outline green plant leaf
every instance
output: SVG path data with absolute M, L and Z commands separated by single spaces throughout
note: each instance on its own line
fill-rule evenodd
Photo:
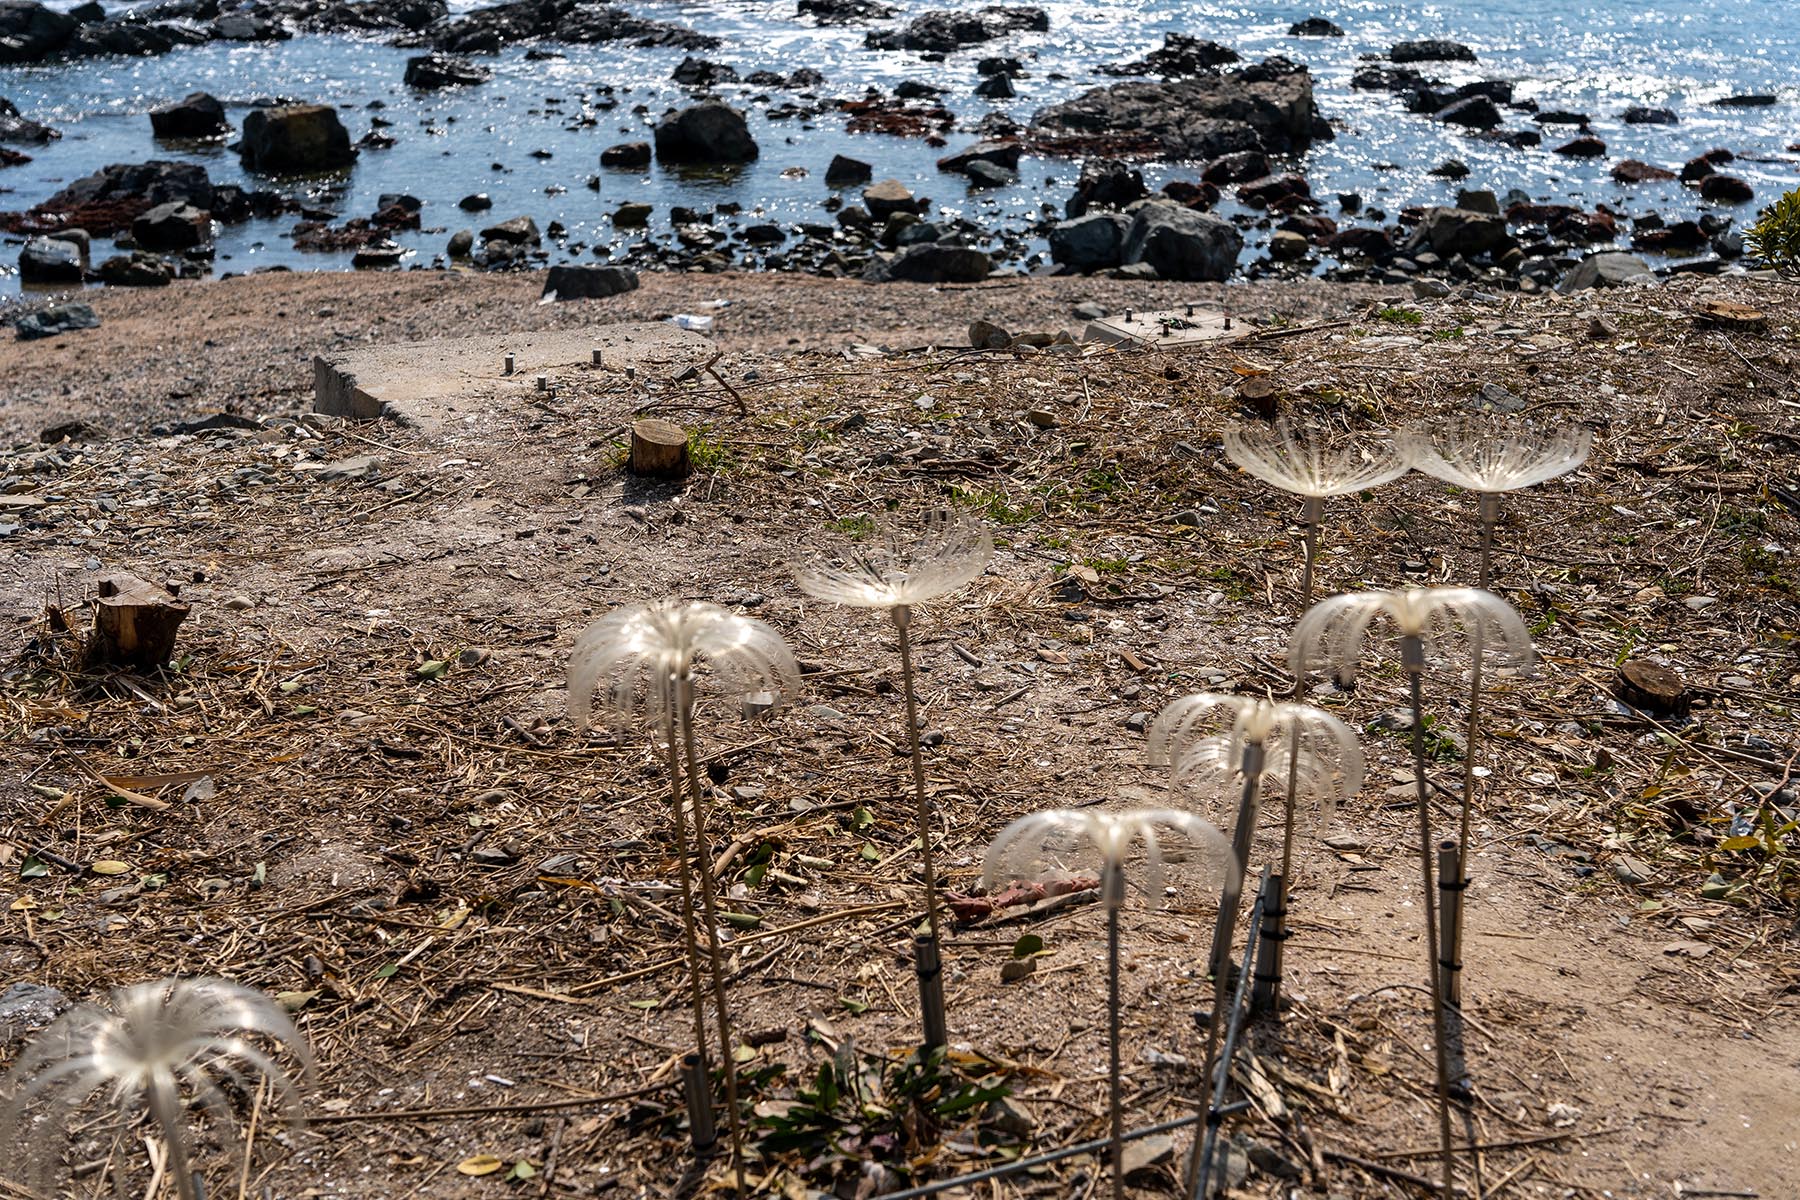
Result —
M 30 879 L 43 877 L 50 874 L 50 867 L 44 860 L 33 854 L 27 854 L 20 864 L 20 879 Z
M 1022 959 L 1040 955 L 1046 951 L 1042 937 L 1033 933 L 1028 933 L 1020 937 L 1013 946 L 1011 953 L 1013 958 Z

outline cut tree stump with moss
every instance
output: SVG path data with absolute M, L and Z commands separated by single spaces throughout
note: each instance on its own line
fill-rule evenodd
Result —
M 1645 660 L 1635 659 L 1626 662 L 1619 667 L 1614 686 L 1614 693 L 1620 701 L 1638 710 L 1657 715 L 1683 715 L 1689 711 L 1691 700 L 1681 676 L 1669 667 Z
M 685 477 L 691 470 L 688 434 L 679 426 L 661 419 L 647 418 L 635 422 L 631 428 L 629 470 L 636 475 L 659 477 Z
M 86 660 L 90 666 L 118 666 L 150 670 L 168 664 L 173 652 L 178 630 L 190 609 L 166 589 L 132 575 L 121 573 L 106 577 L 98 583 L 94 628 L 87 646 Z

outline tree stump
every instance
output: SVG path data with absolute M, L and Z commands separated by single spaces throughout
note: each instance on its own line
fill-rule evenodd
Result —
M 1633 659 L 1619 666 L 1614 685 L 1614 693 L 1620 701 L 1636 709 L 1655 715 L 1679 716 L 1689 712 L 1691 701 L 1681 676 L 1671 668 L 1645 660 Z
M 633 474 L 657 477 L 683 477 L 690 472 L 688 436 L 681 427 L 665 420 L 646 418 L 635 422 L 631 428 L 629 469 Z
M 1768 321 L 1766 314 L 1760 310 L 1740 303 L 1724 300 L 1709 300 L 1701 303 L 1694 313 L 1696 323 L 1703 328 L 1717 328 L 1740 333 L 1766 333 Z
M 88 643 L 86 657 L 89 666 L 110 665 L 145 670 L 166 665 L 172 656 L 178 628 L 190 610 L 165 589 L 129 574 L 116 574 L 99 581 L 93 632 Z
M 1267 375 L 1256 375 L 1243 378 L 1238 385 L 1238 396 L 1245 410 L 1255 416 L 1267 421 L 1275 421 L 1279 411 L 1278 390 L 1273 379 Z

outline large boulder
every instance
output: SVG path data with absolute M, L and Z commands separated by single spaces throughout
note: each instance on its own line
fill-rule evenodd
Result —
M 79 22 L 71 15 L 53 10 L 31 0 L 0 0 L 0 65 L 38 62 L 62 49 L 79 27 Z
M 979 142 L 962 150 L 938 159 L 936 164 L 939 171 L 967 174 L 970 166 L 976 162 L 986 162 L 1010 171 L 1017 172 L 1023 147 L 1014 139 Z
M 193 22 L 170 20 L 147 21 L 127 17 L 81 25 L 59 52 L 59 57 L 70 59 L 104 56 L 144 57 L 165 53 L 179 46 L 204 44 L 212 39 L 215 31 Z
M 1050 19 L 1045 9 L 1029 6 L 989 5 L 971 12 L 939 10 L 927 11 L 900 29 L 872 32 L 865 36 L 866 46 L 875 49 L 947 53 L 964 46 L 990 41 L 1018 31 L 1048 32 Z
M 1211 74 L 1219 67 L 1241 61 L 1241 56 L 1235 50 L 1216 42 L 1186 34 L 1172 32 L 1164 34 L 1164 46 L 1146 55 L 1144 59 L 1124 64 L 1104 65 L 1099 68 L 1100 73 L 1123 76 L 1156 76 L 1166 79 Z
M 210 213 L 185 203 L 176 201 L 157 205 L 135 219 L 132 226 L 132 237 L 140 247 L 155 251 L 181 251 L 209 243 L 212 237 Z
M 828 165 L 825 174 L 825 182 L 828 187 L 835 188 L 850 187 L 870 181 L 873 175 L 872 165 L 837 153 Z
M 482 84 L 492 79 L 493 73 L 491 69 L 458 56 L 434 53 L 407 59 L 403 80 L 407 86 L 422 90 L 429 90 Z
M 183 99 L 151 110 L 149 116 L 153 135 L 159 138 L 188 139 L 205 139 L 229 134 L 231 128 L 226 119 L 222 103 L 206 92 L 193 92 Z
M 1619 252 L 1602 252 L 1585 259 L 1568 273 L 1556 288 L 1564 294 L 1592 288 L 1604 288 L 1656 282 L 1656 278 L 1645 260 L 1635 255 Z
M 931 283 L 973 283 L 985 279 L 992 270 L 992 261 L 986 253 L 972 248 L 936 243 L 925 243 L 910 247 L 890 261 L 873 260 L 864 276 L 874 282 L 909 281 Z
M 53 306 L 15 318 L 13 322 L 18 340 L 30 340 L 55 337 L 65 333 L 100 327 L 100 320 L 91 307 L 83 303 L 66 303 Z
M 1725 203 L 1747 203 L 1753 199 L 1754 192 L 1750 184 L 1740 177 L 1719 173 L 1715 173 L 1705 177 L 1701 182 L 1700 190 L 1703 198 L 1707 200 Z
M 1439 108 L 1434 117 L 1441 122 L 1479 129 L 1494 129 L 1503 123 L 1503 117 L 1493 100 L 1483 95 L 1472 95 Z
M 638 273 L 629 267 L 612 265 L 559 265 L 551 267 L 546 279 L 543 292 L 545 296 L 553 296 L 560 301 L 604 298 L 635 290 L 640 286 Z
M 876 221 L 885 221 L 899 213 L 922 214 L 925 204 L 897 179 L 888 179 L 872 185 L 862 192 L 863 205 Z
M 1498 249 L 1509 243 L 1506 218 L 1501 215 L 1453 207 L 1434 207 L 1426 210 L 1413 235 L 1410 244 L 1415 247 L 1425 247 L 1442 256 L 1479 254 Z
M 542 238 L 539 228 L 530 216 L 520 216 L 497 223 L 480 231 L 480 237 L 483 243 L 500 242 L 522 246 L 541 246 Z
M 1304 149 L 1314 136 L 1317 117 L 1310 72 L 1283 61 L 1270 63 L 1207 77 L 1162 83 L 1130 82 L 1094 89 L 1070 101 L 1045 108 L 1035 115 L 1032 126 L 1040 140 L 1100 138 L 1141 142 L 1145 152 L 1172 159 L 1210 159 L 1246 149 L 1283 153 Z
M 1133 219 L 1120 213 L 1095 212 L 1055 224 L 1050 228 L 1048 240 L 1052 261 L 1085 274 L 1122 265 L 1125 239 Z
M 239 151 L 245 169 L 274 174 L 305 174 L 336 170 L 353 164 L 356 154 L 346 130 L 333 107 L 327 105 L 301 104 L 252 108 L 244 119 Z
M 1236 227 L 1220 217 L 1158 199 L 1136 209 L 1123 245 L 1122 260 L 1125 265 L 1145 263 L 1162 279 L 1185 281 L 1223 281 L 1233 273 L 1244 239 Z
M 197 164 L 155 160 L 139 164 L 112 164 L 95 173 L 72 182 L 30 211 L 47 223 L 84 229 L 99 237 L 129 229 L 133 220 L 154 205 L 180 200 L 206 210 L 214 209 L 215 190 L 204 168 Z
M 77 242 L 41 237 L 28 240 L 21 252 L 18 265 L 20 281 L 29 284 L 78 284 L 83 281 L 85 256 L 81 245 Z
M 11 101 L 0 96 L 0 142 L 31 144 L 42 144 L 61 136 L 57 131 L 38 122 L 25 118 Z
M 759 155 L 759 147 L 750 132 L 744 114 L 720 101 L 707 101 L 667 114 L 654 130 L 656 156 L 663 161 L 675 163 L 732 164 L 754 161 Z
M 1293 23 L 1288 30 L 1288 37 L 1344 37 L 1344 30 L 1331 20 L 1321 17 L 1312 17 Z

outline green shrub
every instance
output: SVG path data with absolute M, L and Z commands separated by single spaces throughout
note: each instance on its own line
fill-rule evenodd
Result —
M 1787 193 L 1763 211 L 1755 224 L 1746 232 L 1745 245 L 1747 252 L 1785 276 L 1800 277 L 1800 188 Z

